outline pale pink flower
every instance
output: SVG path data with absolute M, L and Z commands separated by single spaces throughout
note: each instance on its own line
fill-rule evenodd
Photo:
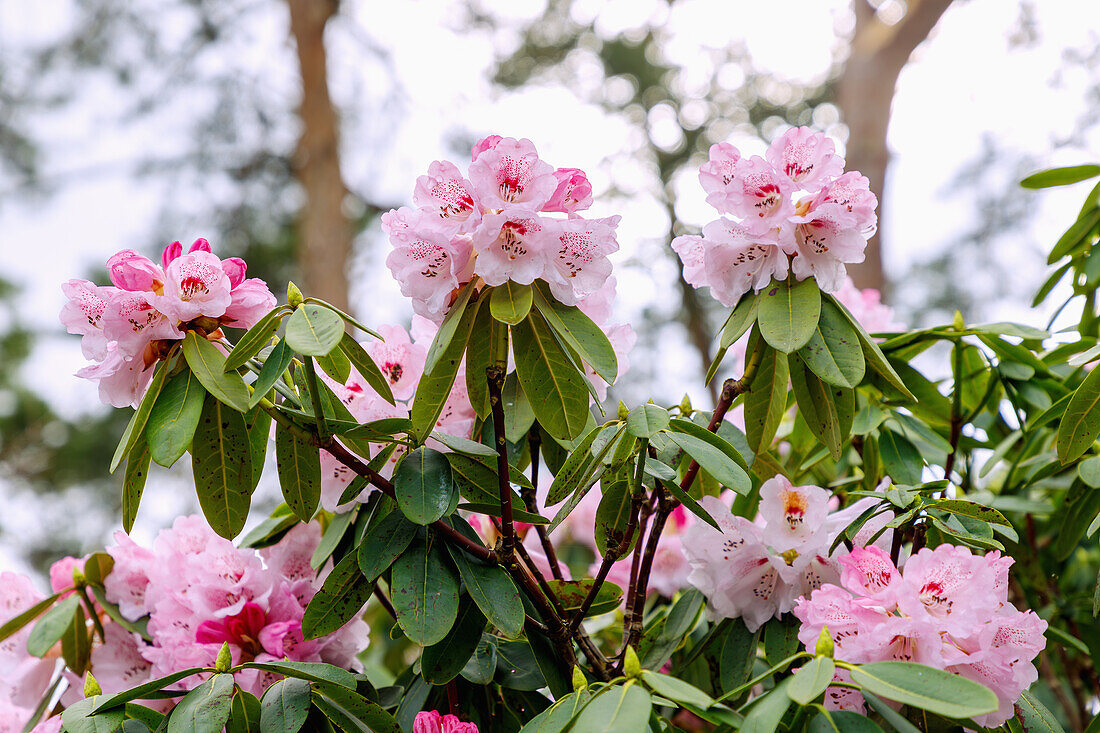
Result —
M 583 171 L 575 168 L 557 168 L 553 174 L 558 183 L 557 187 L 550 199 L 541 209 L 545 212 L 559 212 L 572 214 L 589 208 L 593 202 L 593 193 L 591 184 Z
M 810 204 L 812 208 L 829 203 L 838 205 L 849 218 L 847 224 L 862 232 L 868 237 L 874 234 L 877 227 L 877 198 L 870 189 L 869 179 L 856 171 L 850 171 L 827 183 L 814 197 Z
M 416 714 L 412 733 L 478 733 L 478 727 L 472 723 L 462 722 L 455 716 L 450 714 L 442 715 L 435 711 L 423 711 Z
M 877 546 L 857 547 L 850 553 L 838 560 L 841 566 L 840 581 L 845 588 L 859 596 L 867 598 L 886 609 L 891 610 L 897 607 L 897 598 L 902 586 L 901 576 L 887 554 Z
M 850 277 L 846 277 L 840 288 L 834 293 L 838 301 L 843 304 L 868 333 L 898 331 L 905 327 L 896 320 L 893 308 L 882 303 L 880 291 L 870 288 L 861 290 L 856 288 Z
M 137 545 L 125 532 L 117 531 L 114 535 L 116 544 L 105 549 L 114 561 L 113 569 L 104 582 L 106 600 L 117 605 L 122 616 L 129 621 L 136 621 L 148 612 L 145 605 L 145 595 L 149 580 L 147 569 L 155 562 L 155 556 L 151 550 Z
M 702 187 L 707 194 L 706 201 L 712 206 L 720 211 L 728 211 L 727 195 L 736 184 L 736 165 L 741 159 L 740 151 L 730 143 L 722 142 L 710 146 L 708 161 L 701 166 L 699 172 L 699 180 Z
M 469 242 L 462 238 L 451 238 L 440 232 L 425 228 L 407 231 L 399 237 L 390 237 L 394 248 L 387 257 L 386 264 L 399 284 L 403 295 L 412 299 L 414 310 L 420 315 L 440 321 L 449 307 L 452 293 L 460 284 L 458 276 L 465 268 L 472 252 Z
M 486 209 L 503 209 L 511 207 L 537 211 L 548 202 L 559 185 L 554 175 L 554 168 L 540 159 L 533 143 L 527 139 L 502 138 L 495 146 L 480 153 L 471 164 L 469 170 L 469 180 L 478 199 Z
M 773 278 L 781 279 L 787 276 L 787 258 L 777 245 L 773 233 L 753 234 L 745 227 L 726 219 L 719 219 L 706 225 L 703 230 L 704 239 L 709 246 L 705 253 L 705 263 L 712 294 L 727 307 L 732 307 L 744 293 L 750 290 L 762 290 L 770 284 Z
M 108 340 L 116 342 L 121 356 L 127 359 L 134 357 L 141 358 L 146 346 L 152 341 L 164 339 L 177 340 L 184 336 L 174 323 L 149 302 L 150 296 L 146 293 L 119 291 L 112 295 L 104 312 L 102 320 L 105 335 Z
M 763 233 L 781 225 L 795 212 L 790 198 L 795 186 L 784 176 L 779 174 L 769 163 L 758 155 L 751 158 L 738 160 L 734 168 L 734 178 L 731 184 L 725 188 L 725 195 L 721 206 L 716 206 L 720 212 L 730 214 L 742 218 L 744 227 L 754 233 Z
M 147 367 L 142 356 L 126 358 L 116 343 L 112 342 L 108 346 L 108 353 L 103 361 L 82 368 L 75 373 L 77 377 L 97 381 L 100 400 L 104 403 L 119 408 L 138 405 L 152 379 L 154 369 L 151 365 Z
M 395 399 L 406 400 L 412 396 L 422 374 L 427 352 L 423 346 L 413 344 L 408 333 L 403 327 L 395 325 L 384 325 L 378 329 L 384 340 L 372 342 L 367 346 L 367 350 L 388 380 Z
M 530 284 L 536 279 L 544 277 L 550 264 L 550 259 L 559 247 L 558 238 L 559 224 L 553 220 L 542 217 L 523 209 L 514 208 L 498 213 L 487 214 L 478 230 L 473 235 L 472 243 L 478 254 L 477 263 L 477 272 L 488 285 L 498 286 L 509 280 L 523 284 Z
M 787 131 L 770 145 L 764 158 L 777 170 L 798 187 L 809 192 L 816 192 L 827 182 L 843 174 L 844 159 L 835 154 L 835 143 L 824 134 L 807 127 L 797 127 Z
M 825 532 L 825 523 L 829 494 L 816 486 L 793 486 L 785 476 L 778 475 L 762 483 L 760 490 L 759 514 L 764 524 L 762 536 L 765 543 L 779 553 L 813 547 L 827 546 Z
M 86 359 L 101 360 L 107 356 L 108 340 L 103 329 L 103 317 L 107 309 L 110 299 L 118 290 L 113 287 L 98 286 L 86 280 L 72 279 L 62 284 L 62 291 L 67 300 L 60 313 L 60 320 L 70 334 L 82 335 L 81 350 Z
M 222 322 L 235 328 L 246 329 L 250 328 L 275 307 L 278 302 L 264 280 L 257 278 L 250 278 L 235 286 L 231 292 L 231 301 L 221 318 Z
M 74 569 L 83 572 L 84 563 L 86 558 L 79 558 L 68 556 L 55 562 L 50 566 L 49 575 L 51 588 L 54 593 L 66 592 L 60 597 L 64 598 L 73 594 L 74 580 Z
M 974 556 L 969 549 L 945 544 L 934 549 L 924 548 L 907 560 L 902 575 L 907 591 L 898 595 L 898 605 L 902 612 L 912 616 L 928 615 L 941 629 L 956 636 L 969 635 L 977 620 L 990 617 L 1002 604 L 994 592 L 995 570 L 982 556 Z
M 21 730 L 49 686 L 55 667 L 55 658 L 41 659 L 31 656 L 25 648 L 33 627 L 31 623 L 0 642 L 0 700 L 25 709 L 25 713 L 19 723 L 17 730 Z M 0 573 L 0 623 L 7 622 L 45 598 L 27 576 L 7 571 Z
M 843 285 L 846 275 L 845 264 L 859 263 L 864 260 L 867 237 L 858 229 L 846 223 L 846 218 L 840 205 L 825 203 L 797 215 L 790 216 L 783 224 L 780 236 L 780 244 L 788 254 L 792 255 L 791 270 L 800 281 L 813 275 L 824 292 L 834 292 Z
M 477 141 L 473 147 L 471 153 L 471 161 L 475 160 L 485 151 L 494 149 L 504 138 L 499 135 L 494 134 L 485 137 Z
M 711 244 L 700 235 L 681 235 L 674 238 L 671 243 L 672 248 L 680 258 L 683 266 L 683 275 L 686 282 L 696 288 L 711 286 L 710 274 L 706 266 L 706 254 Z
M 560 222 L 559 228 L 554 232 L 557 240 L 554 244 L 556 251 L 548 252 L 552 267 L 545 275 L 556 298 L 566 304 L 571 304 L 600 290 L 610 275 L 612 268 L 608 255 L 618 250 L 615 230 L 621 217 L 615 216 L 609 218 L 597 219 L 572 218 Z
M 178 257 L 169 264 L 165 272 L 164 295 L 150 295 L 149 300 L 152 305 L 175 322 L 185 323 L 201 316 L 219 318 L 224 315 L 232 300 L 230 279 L 223 268 L 219 258 L 207 251 L 197 250 Z
M 145 643 L 139 635 L 127 631 L 117 624 L 105 624 L 106 641 L 91 651 L 91 664 L 96 679 L 105 695 L 112 695 L 133 688 L 150 680 L 153 666 L 140 652 Z
M 418 177 L 413 195 L 414 204 L 425 212 L 429 212 L 438 218 L 440 224 L 451 234 L 472 232 L 481 221 L 481 209 L 474 196 L 470 182 L 465 179 L 455 165 L 447 161 L 434 161 L 429 167 L 428 175 Z

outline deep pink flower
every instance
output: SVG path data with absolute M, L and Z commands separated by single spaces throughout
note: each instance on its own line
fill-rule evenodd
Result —
M 130 249 L 126 249 L 117 253 L 107 260 L 108 273 L 113 284 L 123 290 L 138 292 L 158 292 L 163 288 L 165 277 L 163 270 L 146 257 Z
M 499 135 L 494 134 L 485 137 L 476 142 L 471 151 L 471 161 L 475 160 L 485 151 L 494 149 L 504 138 Z
M 185 323 L 201 316 L 221 318 L 232 300 L 230 279 L 217 256 L 203 250 L 197 250 L 177 258 L 166 268 L 164 294 L 150 296 L 149 300 L 158 310 L 176 322 Z
M 462 722 L 455 716 L 450 714 L 442 715 L 435 711 L 423 711 L 416 714 L 414 722 L 413 733 L 479 733 L 476 724 Z
M 86 558 L 79 558 L 68 556 L 55 562 L 50 566 L 49 575 L 51 588 L 54 593 L 59 593 L 66 591 L 62 598 L 72 595 L 74 591 L 70 590 L 74 585 L 74 570 L 79 569 L 82 573 L 84 564 Z
M 558 212 L 572 214 L 589 208 L 593 202 L 592 186 L 584 172 L 580 169 L 570 168 L 559 168 L 554 171 L 554 176 L 558 182 L 558 186 L 548 201 L 541 209 L 545 212 Z

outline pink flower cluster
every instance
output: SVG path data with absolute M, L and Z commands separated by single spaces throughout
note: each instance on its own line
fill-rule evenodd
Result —
M 436 711 L 423 711 L 416 714 L 413 727 L 413 733 L 479 733 L 478 727 L 472 723 L 461 722 L 455 715 L 448 714 L 442 715 Z
M 822 290 L 833 293 L 843 285 L 846 264 L 862 262 L 867 241 L 877 228 L 877 199 L 870 190 L 868 179 L 857 172 L 844 173 L 844 159 L 835 153 L 834 143 L 823 134 L 804 127 L 791 129 L 771 144 L 764 157 L 743 158 L 739 150 L 728 142 L 711 146 L 708 162 L 700 168 L 699 179 L 707 195 L 706 200 L 724 216 L 703 227 L 702 236 L 686 235 L 675 238 L 671 244 L 683 262 L 685 280 L 696 287 L 709 286 L 713 295 L 726 306 L 732 306 L 750 289 L 762 290 L 774 278 L 785 279 L 790 271 L 800 280 L 813 276 Z
M 620 217 L 586 219 L 577 214 L 592 205 L 592 188 L 585 174 L 576 168 L 555 168 L 540 159 L 532 141 L 490 136 L 476 143 L 466 178 L 451 161 L 433 161 L 427 174 L 418 178 L 413 195 L 414 208 L 403 207 L 383 215 L 382 225 L 393 247 L 386 263 L 400 285 L 403 295 L 412 298 L 415 312 L 439 323 L 450 306 L 456 290 L 477 277 L 491 287 L 510 281 L 526 284 L 545 279 L 557 300 L 570 305 L 599 290 L 613 270 L 607 256 L 618 249 L 615 232 Z M 544 216 L 549 213 L 566 214 L 565 218 Z
M 27 626 L 0 642 L 0 733 L 19 733 L 30 719 L 51 684 L 56 668 L 56 658 L 39 659 L 28 654 L 26 647 L 33 625 Z M 2 572 L 0 576 L 0 624 L 26 611 L 45 597 L 35 589 L 31 580 L 25 576 L 11 572 Z M 59 715 L 42 721 L 33 728 L 33 733 L 55 733 L 60 730 L 61 721 Z
M 721 531 L 698 521 L 685 531 L 681 544 L 692 569 L 686 579 L 707 597 L 711 617 L 741 618 L 749 629 L 754 631 L 769 619 L 790 611 L 798 599 L 825 584 L 839 580 L 839 568 L 829 549 L 836 536 L 860 513 L 877 501 L 868 497 L 840 511 L 829 513 L 830 492 L 817 486 L 794 486 L 785 477 L 777 476 L 763 483 L 760 490 L 759 516 L 755 522 L 730 514 L 728 506 L 715 497 L 704 497 L 701 503 L 719 525 Z M 873 524 L 886 523 L 890 518 L 882 514 Z M 862 531 L 874 532 L 876 528 L 870 521 Z
M 943 545 L 933 549 L 924 548 L 908 559 L 900 573 L 887 554 L 877 547 L 858 548 L 841 560 L 840 584 L 825 585 L 799 601 L 793 611 L 802 623 L 798 638 L 811 650 L 824 627 L 834 640 L 836 658 L 856 663 L 890 660 L 910 661 L 950 671 L 992 688 L 1001 703 L 998 711 L 974 719 L 982 726 L 997 727 L 1011 717 L 1015 700 L 1039 675 L 1031 662 L 1044 647 L 1046 623 L 1032 611 L 1020 612 L 1007 600 L 1008 572 L 1013 560 L 995 551 L 980 557 L 963 547 Z M 830 688 L 825 703 L 834 709 L 850 709 L 862 712 L 863 702 L 859 693 L 845 688 Z
M 309 561 L 321 538 L 317 524 L 298 525 L 274 546 L 258 551 L 239 548 L 214 533 L 200 516 L 179 517 L 170 529 L 161 531 L 151 549 L 141 547 L 120 531 L 116 536 L 117 544 L 107 549 L 116 562 L 105 582 L 106 599 L 117 604 L 124 618 L 134 621 L 147 616 L 150 641 L 115 624 L 107 624 L 107 643 L 92 650 L 92 669 L 106 695 L 128 689 L 148 680 L 191 667 L 212 665 L 223 643 L 228 643 L 234 663 L 288 659 L 303 662 L 326 662 L 345 668 L 357 668 L 356 654 L 367 646 L 368 627 L 358 618 L 332 634 L 313 640 L 303 640 L 301 624 L 305 607 L 319 589 L 327 572 L 314 572 Z M 252 670 L 236 673 L 237 683 L 257 696 L 278 677 Z M 199 683 L 198 677 L 183 680 L 180 689 L 190 689 Z
M 221 324 L 247 329 L 277 303 L 265 282 L 256 278 L 246 279 L 246 264 L 239 258 L 220 259 L 212 253 L 206 239 L 197 239 L 185 254 L 177 241 L 164 248 L 160 265 L 132 250 L 122 250 L 108 259 L 107 266 L 112 286 L 98 286 L 86 280 L 71 279 L 61 286 L 67 300 L 59 316 L 69 333 L 81 335 L 83 355 L 96 363 L 77 371 L 77 376 L 98 381 L 101 401 L 116 407 L 136 405 L 150 382 L 155 363 L 165 355 L 172 342 L 183 338 L 186 325 L 199 319 L 204 333 L 214 333 Z

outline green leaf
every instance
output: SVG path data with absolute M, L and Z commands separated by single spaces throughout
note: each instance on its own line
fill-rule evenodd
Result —
M 722 438 L 690 422 L 678 419 L 671 422 L 672 431 L 667 434 L 671 440 L 693 459 L 709 474 L 722 485 L 732 489 L 741 494 L 747 494 L 751 488 L 751 482 L 747 474 L 738 461 L 740 454 Z M 703 438 L 703 431 L 710 437 Z
M 800 622 L 791 613 L 776 619 L 770 619 L 763 629 L 765 658 L 769 664 L 776 665 L 782 660 L 789 658 L 799 652 L 800 642 L 797 635 L 800 627 Z
M 489 308 L 482 307 L 478 311 L 466 352 L 465 382 L 471 405 L 480 419 L 488 419 L 490 412 L 486 374 L 486 369 L 501 358 L 506 359 L 509 352 L 509 326 L 494 318 Z
M 217 399 L 243 413 L 249 409 L 249 390 L 240 375 L 235 372 L 226 373 L 224 369 L 225 357 L 213 343 L 197 335 L 193 330 L 185 335 L 182 348 L 184 356 L 191 370 L 205 389 Z
M 722 690 L 731 690 L 741 686 L 749 680 L 757 653 L 761 630 L 750 632 L 741 619 L 733 619 L 730 623 L 729 628 L 723 638 L 721 650 L 719 654 L 719 677 Z
M 533 287 L 529 284 L 525 285 L 508 280 L 501 285 L 492 289 L 490 297 L 490 308 L 492 316 L 498 321 L 511 325 L 516 325 L 527 317 L 532 307 L 533 299 Z
M 756 321 L 761 298 L 754 292 L 750 291 L 743 296 L 735 306 L 723 326 L 720 338 L 720 348 L 727 348 L 731 346 L 745 334 Z
M 88 633 L 87 620 L 85 613 L 81 605 L 77 605 L 68 625 L 61 638 L 62 656 L 69 670 L 79 676 L 83 675 L 89 661 L 91 647 Z
M 473 321 L 473 313 L 467 315 L 466 310 L 474 290 L 474 284 L 471 282 L 464 287 L 444 318 L 427 352 L 423 374 L 425 377 L 431 375 L 437 366 L 451 348 L 452 341 L 456 334 L 460 335 L 464 332 L 468 334 L 469 326 Z M 467 335 L 462 338 L 463 342 L 469 339 Z M 482 302 L 478 300 L 475 311 Z
M 579 610 L 595 582 L 594 578 L 581 579 L 583 580 L 570 581 L 548 580 L 548 584 L 567 612 L 574 612 Z M 601 586 L 586 616 L 591 617 L 614 611 L 618 608 L 623 596 L 623 589 L 614 583 L 605 581 Z
M 231 711 L 229 720 L 226 727 L 226 733 L 260 733 L 261 729 L 260 724 L 262 714 L 260 701 L 252 694 L 237 687 L 235 691 L 231 702 Z
M 168 717 L 167 733 L 222 733 L 230 715 L 234 686 L 233 676 L 229 674 L 216 674 L 183 697 Z
M 463 361 L 463 356 L 480 303 L 480 301 L 470 308 L 463 307 L 460 320 L 455 322 L 446 350 L 440 353 L 430 374 L 426 371 L 419 381 L 411 408 L 411 416 L 414 437 L 422 443 L 433 429 L 446 401 L 450 395 L 455 378 Z M 437 334 L 434 348 L 458 303 L 457 302 Z
M 1015 704 L 1016 719 L 1020 722 L 1024 733 L 1064 733 L 1064 730 L 1058 721 L 1057 717 L 1028 690 L 1024 690 Z
M 464 595 L 461 600 L 457 617 L 454 625 L 443 640 L 424 649 L 421 660 L 421 672 L 426 680 L 435 685 L 445 684 L 459 675 L 477 648 L 486 624 L 486 619 L 476 603 L 472 601 L 468 595 Z
M 61 715 L 63 730 L 67 733 L 113 733 L 122 729 L 125 717 L 124 710 L 114 710 L 94 715 L 94 710 L 101 709 L 104 696 L 100 695 L 77 701 L 64 710 Z
M 862 381 L 865 369 L 865 362 L 858 334 L 843 315 L 828 298 L 821 303 L 820 318 L 807 344 L 800 349 L 798 353 L 810 370 L 827 383 L 843 387 L 854 388 Z
M 447 457 L 440 452 L 430 448 L 421 447 L 410 452 L 397 468 L 393 476 L 393 482 L 397 504 L 406 517 L 416 524 L 427 525 L 445 516 L 457 504 L 458 492 Z
M 947 671 L 908 662 L 886 661 L 854 666 L 850 671 L 852 681 L 876 695 L 951 718 L 966 718 L 993 712 L 998 708 L 998 697 L 990 690 L 982 685 Z
M 150 385 L 127 426 L 112 458 L 109 470 L 112 474 L 121 462 L 139 442 L 145 439 L 145 428 L 151 412 L 166 378 L 169 360 L 164 360 L 159 363 L 154 372 Z
M 581 690 L 564 696 L 530 720 L 520 729 L 519 733 L 561 733 L 566 730 L 570 722 L 589 700 L 591 696 L 587 690 Z
M 774 348 L 784 353 L 791 353 L 806 345 L 814 334 L 819 319 L 821 307 L 821 295 L 815 279 L 809 278 L 800 282 L 780 281 L 774 280 L 758 297 L 760 302 L 757 321 L 762 337 Z
M 285 340 L 280 340 L 268 355 L 253 386 L 254 390 L 249 400 L 248 405 L 250 409 L 256 406 L 271 390 L 280 379 L 293 360 L 294 356 L 293 352 Z
M 261 702 L 260 729 L 266 733 L 297 733 L 305 724 L 311 705 L 311 686 L 308 681 L 292 678 L 285 678 L 273 684 L 265 691 Z
M 340 343 L 340 350 L 373 390 L 391 405 L 395 404 L 389 379 L 359 343 L 349 334 L 345 333 L 342 337 Z M 336 380 L 342 382 L 347 380 Z
M 714 703 L 713 699 L 703 691 L 675 677 L 644 669 L 641 673 L 641 680 L 650 690 L 658 695 L 676 702 L 693 704 L 703 708 L 707 708 Z
M 557 342 L 544 320 L 533 314 L 526 320 L 512 328 L 513 348 L 517 376 L 525 394 L 539 396 L 530 404 L 535 416 L 543 428 L 554 437 L 563 440 L 572 440 L 584 430 L 589 418 L 589 397 L 582 376 Z
M 58 598 L 60 594 L 53 594 L 37 603 L 4 623 L 0 628 L 0 641 L 2 641 L 20 630 L 30 622 L 36 618 L 53 605 Z
M 1071 184 L 1100 175 L 1100 165 L 1094 164 L 1081 165 L 1048 169 L 1029 175 L 1019 183 L 1023 188 L 1037 189 Z
M 1092 369 L 1086 376 L 1071 398 L 1059 423 L 1057 434 L 1057 449 L 1059 458 L 1064 466 L 1086 452 L 1100 433 L 1100 369 Z
M 324 356 L 334 349 L 340 342 L 345 333 L 344 320 L 335 312 L 318 304 L 306 304 L 297 308 L 288 319 L 284 339 L 293 350 L 305 356 Z
M 319 304 L 338 314 L 346 323 L 375 338 L 380 340 L 384 340 L 380 334 L 369 328 L 359 321 L 341 309 L 319 298 L 311 297 L 305 299 L 305 303 L 314 303 Z
M 962 500 L 940 500 L 926 506 L 931 508 L 957 515 L 972 518 L 983 522 L 1011 527 L 1007 519 L 996 509 L 974 502 Z
M 286 306 L 278 306 L 265 315 L 243 334 L 228 356 L 224 368 L 226 372 L 235 371 L 242 367 L 263 348 L 267 345 L 278 330 L 282 319 L 286 314 Z
M 754 700 L 748 713 L 744 719 L 739 733 L 774 733 L 791 704 L 791 700 L 786 691 L 792 678 L 788 677 L 777 683 L 774 688 Z
M 902 379 L 890 364 L 880 348 L 850 311 L 831 294 L 825 294 L 824 298 L 830 302 L 844 316 L 855 331 L 859 340 L 867 366 L 877 373 L 909 401 L 916 401 L 916 399 L 907 387 Z
M 808 733 L 883 733 L 883 729 L 876 723 L 869 718 L 854 712 L 842 710 L 831 711 L 823 710 L 810 721 Z
M 222 537 L 232 539 L 243 529 L 250 508 L 252 485 L 251 453 L 247 428 L 242 414 L 226 406 L 212 397 L 207 397 L 192 446 L 194 480 L 200 506 L 208 523 Z
M 628 432 L 638 438 L 650 439 L 659 432 L 667 428 L 669 424 L 669 416 L 668 411 L 661 407 L 653 404 L 645 404 L 630 410 L 626 422 Z
M 840 416 L 840 411 L 833 395 L 833 388 L 823 382 L 807 368 L 800 358 L 795 355 L 789 362 L 792 387 L 800 413 L 817 440 L 827 447 L 834 460 L 840 460 L 846 435 L 842 435 Z
M 268 412 L 256 407 L 244 416 L 249 438 L 249 447 L 251 458 L 252 470 L 251 487 L 254 492 L 261 477 L 266 459 L 268 444 L 271 434 L 272 417 Z
M 769 347 L 764 347 L 764 352 L 745 398 L 745 425 L 747 438 L 750 449 L 757 455 L 769 449 L 784 415 L 786 411 L 790 374 L 786 355 Z
M 74 594 L 63 600 L 43 615 L 33 628 L 28 638 L 26 649 L 29 654 L 36 657 L 42 657 L 59 641 L 68 629 L 79 606 L 80 598 Z
M 284 428 L 278 428 L 275 435 L 277 468 L 283 497 L 291 511 L 303 522 L 311 521 L 319 506 L 321 491 L 321 474 L 319 449 Z
M 617 480 L 606 484 L 595 515 L 594 539 L 598 551 L 602 557 L 618 549 L 620 544 L 626 539 L 626 531 L 629 526 L 632 508 L 631 487 L 626 480 Z M 623 549 L 621 557 L 628 552 L 636 537 L 632 536 L 630 545 Z
M 96 706 L 90 711 L 94 714 L 99 714 L 134 700 L 146 698 L 152 693 L 168 687 L 192 675 L 211 670 L 207 668 L 195 667 L 178 671 L 168 675 L 149 681 L 130 689 L 112 696 L 98 696 Z
M 1058 514 L 1061 524 L 1049 551 L 1057 560 L 1065 560 L 1073 553 L 1090 523 L 1100 510 L 1100 492 L 1091 488 L 1087 489 L 1080 484 L 1074 484 L 1068 492 Z
M 447 548 L 458 569 L 459 573 L 469 595 L 487 619 L 508 638 L 517 638 L 521 633 L 524 622 L 524 608 L 519 592 L 511 578 L 501 567 L 485 565 L 470 558 L 461 550 L 448 544 Z M 454 521 L 455 528 L 460 528 L 460 522 Z
M 534 293 L 534 305 L 552 330 L 572 349 L 608 384 L 614 383 L 618 372 L 618 365 L 614 350 L 602 329 L 577 307 L 564 305 L 545 292 L 543 283 L 536 283 Z
M 886 474 L 890 476 L 895 482 L 906 485 L 914 485 L 919 484 L 923 467 L 923 460 L 918 449 L 908 440 L 896 432 L 884 428 L 879 431 L 878 445 L 880 457 Z
M 675 498 L 697 517 L 716 529 L 721 530 L 714 518 L 689 494 L 683 490 L 677 482 L 674 480 L 666 483 L 665 486 Z
M 314 684 L 313 702 L 329 720 L 346 732 L 359 733 L 401 733 L 401 729 L 395 718 L 378 704 L 366 699 L 357 693 L 337 686 L 322 684 Z
M 391 599 L 397 614 L 397 622 L 408 638 L 419 644 L 427 646 L 441 641 L 451 629 L 457 616 L 459 585 L 454 573 L 446 563 L 438 547 L 429 548 L 417 542 L 408 548 L 394 563 L 392 569 Z
M 400 511 L 392 511 L 381 518 L 372 522 L 359 546 L 358 559 L 360 570 L 368 581 L 374 581 L 403 553 L 416 535 L 418 526 L 408 521 Z
M 591 448 L 597 436 L 604 428 L 598 427 L 589 431 L 569 454 L 554 478 L 547 495 L 545 502 L 546 507 L 552 506 L 562 501 L 578 486 L 580 480 L 595 459 L 591 452 Z
M 151 411 L 146 429 L 146 440 L 149 446 L 151 458 L 161 466 L 170 467 L 189 449 L 199 421 L 206 392 L 197 378 L 190 369 L 184 368 L 181 372 L 170 379 L 162 389 Z
M 672 605 L 666 618 L 666 623 L 660 634 L 661 638 L 678 640 L 682 638 L 693 630 L 698 620 L 699 614 L 705 604 L 705 598 L 701 592 L 694 588 L 689 588 L 681 593 Z
M 313 682 L 329 683 L 352 690 L 357 689 L 357 680 L 351 672 L 326 663 L 310 662 L 272 661 L 266 662 L 250 662 L 239 665 L 233 669 L 257 669 Z
M 150 468 L 150 449 L 148 444 L 143 444 L 139 449 L 131 452 L 127 459 L 127 463 L 124 475 L 122 499 L 122 522 L 124 530 L 128 533 L 132 530 L 148 476 Z
M 832 681 L 836 666 L 830 657 L 817 657 L 809 662 L 793 675 L 787 687 L 787 693 L 791 700 L 800 705 L 808 705 L 822 695 Z
M 1077 469 L 1078 475 L 1084 483 L 1093 488 L 1100 488 L 1100 456 L 1092 456 L 1078 464 Z
M 632 680 L 621 686 L 617 685 L 608 687 L 593 697 L 576 718 L 570 730 L 579 733 L 589 731 L 601 731 L 605 733 L 637 733 L 646 730 L 652 710 L 652 699 L 649 693 L 640 685 Z
M 306 607 L 302 620 L 302 634 L 305 639 L 314 639 L 334 632 L 339 629 L 359 615 L 369 599 L 374 589 L 373 583 L 365 578 L 359 568 L 357 554 L 349 553 L 340 560 L 326 578 L 321 588 Z
M 473 654 L 461 672 L 463 678 L 476 685 L 486 685 L 492 681 L 496 667 L 496 645 L 491 635 L 483 634 Z
M 1095 208 L 1081 216 L 1069 226 L 1056 243 L 1049 254 L 1047 260 L 1047 264 L 1053 264 L 1066 255 L 1073 254 L 1078 248 L 1090 235 L 1100 221 L 1100 208 Z
M 343 350 L 343 337 L 341 343 L 341 348 L 334 349 L 324 356 L 315 357 L 315 361 L 325 374 L 339 384 L 345 384 L 350 377 L 352 364 Z M 351 336 L 345 332 L 344 337 L 353 340 Z

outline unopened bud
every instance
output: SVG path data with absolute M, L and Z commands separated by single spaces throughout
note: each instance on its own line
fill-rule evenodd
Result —
M 618 419 L 621 421 L 626 421 L 628 417 L 630 411 L 628 407 L 620 400 L 618 407 Z
M 693 411 L 693 410 L 689 396 L 685 394 L 681 402 L 679 407 L 680 411 L 683 416 L 689 416 Z
M 641 667 L 639 659 L 632 646 L 627 646 L 624 656 L 624 675 L 628 678 L 635 678 L 641 673 Z
M 816 643 L 815 648 L 815 655 L 821 657 L 833 657 L 834 651 L 834 642 L 828 629 L 827 626 L 823 626 Z
M 292 282 L 288 282 L 287 291 L 287 302 L 293 309 L 297 309 L 303 302 L 304 298 L 299 288 Z
M 84 697 L 87 698 L 101 695 L 102 693 L 101 687 L 90 671 L 87 673 L 84 685 Z
M 572 672 L 572 684 L 574 691 L 578 691 L 587 687 L 587 679 L 579 665 L 574 665 Z
M 72 572 L 72 576 L 74 587 L 80 588 L 86 585 L 86 577 L 81 566 L 79 565 L 74 565 Z
M 232 664 L 231 653 L 227 642 L 224 642 L 217 656 L 215 664 L 215 668 L 217 672 L 222 673 L 228 672 Z
M 960 311 L 956 310 L 953 321 L 953 326 L 956 330 L 960 331 L 965 329 L 965 322 L 962 314 Z

